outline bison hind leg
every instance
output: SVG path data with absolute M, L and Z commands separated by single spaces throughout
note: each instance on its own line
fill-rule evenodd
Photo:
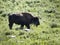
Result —
M 11 25 L 9 22 L 9 28 L 12 29 L 13 23 Z

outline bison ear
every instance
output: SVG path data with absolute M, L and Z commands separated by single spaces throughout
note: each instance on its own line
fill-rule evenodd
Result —
M 33 21 L 38 20 L 38 17 L 33 17 L 32 19 Z
M 39 17 L 34 17 L 34 20 L 37 20 L 38 18 Z
M 38 17 L 35 17 L 35 19 L 38 19 Z

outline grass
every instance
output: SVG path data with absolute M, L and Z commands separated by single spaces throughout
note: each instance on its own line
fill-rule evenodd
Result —
M 59 6 L 60 2 L 59 0 L 12 0 L 14 1 L 10 0 L 0 0 L 0 45 L 60 45 L 60 4 Z M 6 14 L 11 13 L 19 13 L 20 12 L 28 12 L 32 14 L 34 16 L 38 16 L 40 21 L 40 25 L 37 27 L 33 25 L 30 25 L 31 27 L 30 31 L 28 32 L 24 30 L 18 29 L 17 30 L 15 29 L 20 27 L 20 25 L 13 24 L 15 25 L 13 25 L 13 29 L 11 30 L 9 29 L 8 24 L 8 15 Z M 24 29 L 26 28 L 25 26 Z

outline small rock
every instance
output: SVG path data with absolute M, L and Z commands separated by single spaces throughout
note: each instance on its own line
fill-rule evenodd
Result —
M 10 35 L 7 37 L 14 38 L 17 36 L 11 35 Z
M 24 30 L 29 32 L 31 30 L 29 29 L 24 29 Z

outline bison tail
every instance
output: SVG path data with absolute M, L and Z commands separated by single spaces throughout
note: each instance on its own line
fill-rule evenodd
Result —
M 8 16 L 9 24 L 12 20 L 12 18 L 11 14 L 8 14 Z

